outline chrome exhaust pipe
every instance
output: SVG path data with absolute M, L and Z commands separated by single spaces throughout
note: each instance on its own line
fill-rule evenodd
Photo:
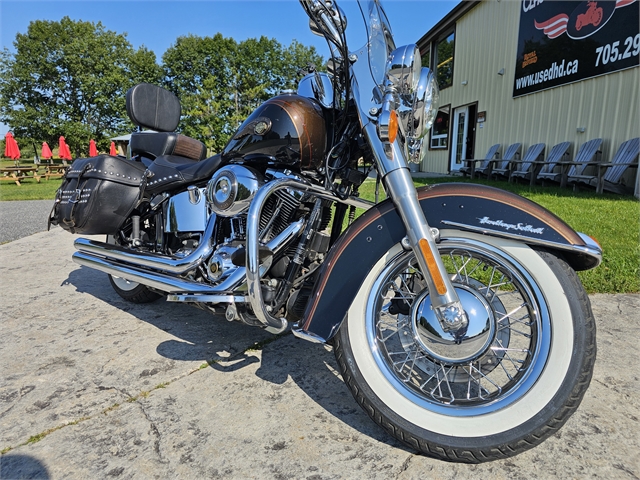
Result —
M 216 217 L 213 213 L 209 218 L 201 243 L 192 253 L 182 258 L 169 258 L 148 253 L 138 253 L 113 244 L 82 238 L 75 240 L 74 246 L 78 251 L 92 255 L 104 257 L 143 268 L 159 270 L 177 275 L 183 274 L 195 268 L 212 254 L 214 246 L 212 239 L 216 221 Z
M 83 238 L 76 240 L 75 245 L 79 251 L 72 254 L 72 260 L 76 263 L 159 290 L 166 293 L 187 293 L 213 295 L 228 294 L 246 281 L 246 267 L 238 267 L 225 279 L 219 284 L 215 286 L 189 280 L 175 275 L 170 271 L 166 273 L 149 269 L 150 264 L 157 270 L 162 270 L 166 264 L 175 265 L 176 260 L 148 254 L 136 254 L 115 245 L 92 241 Z M 272 252 L 277 253 L 299 234 L 306 224 L 303 218 L 286 228 L 266 245 Z M 197 248 L 193 254 L 180 260 L 186 260 L 191 257 L 191 263 L 202 254 Z M 261 265 L 260 276 L 264 275 L 269 268 Z
M 112 260 L 80 252 L 75 252 L 72 256 L 73 261 L 78 264 L 110 274 L 114 276 L 125 278 L 130 281 L 136 282 L 166 293 L 181 293 L 218 294 L 224 291 L 221 287 L 216 288 L 206 284 L 191 281 L 173 276 L 141 269 L 136 267 L 119 264 Z

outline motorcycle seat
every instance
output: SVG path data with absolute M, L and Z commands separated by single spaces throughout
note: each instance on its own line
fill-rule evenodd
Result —
M 203 160 L 206 156 L 206 146 L 198 140 L 174 132 L 181 118 L 181 106 L 178 98 L 171 92 L 158 86 L 146 83 L 141 83 L 129 89 L 126 95 L 126 110 L 129 117 L 135 125 L 152 130 L 134 133 L 130 137 L 131 154 L 154 159 L 161 156 L 180 156 L 195 160 Z
M 219 154 L 201 161 L 193 160 L 185 157 L 173 155 L 164 155 L 157 157 L 153 163 L 147 169 L 147 183 L 146 190 L 152 194 L 175 189 L 200 182 L 210 179 L 213 174 L 222 164 L 222 156 Z
M 143 132 L 133 133 L 130 138 L 131 156 L 139 155 L 149 158 L 154 159 L 158 157 L 167 155 L 184 157 L 193 160 L 203 160 L 206 156 L 206 147 L 202 142 L 174 132 L 151 132 L 145 131 Z

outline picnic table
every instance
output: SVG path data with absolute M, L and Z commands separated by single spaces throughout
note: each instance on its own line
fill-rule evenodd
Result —
M 70 165 L 64 164 L 46 164 L 45 167 L 45 176 L 48 181 L 50 177 L 51 178 L 56 178 L 63 177 L 65 173 L 66 169 L 70 168 Z
M 27 179 L 35 179 L 39 184 L 41 176 L 37 173 L 38 167 L 24 167 L 14 166 L 12 167 L 0 167 L 0 180 L 9 180 L 14 181 L 17 185 L 21 185 L 21 181 Z

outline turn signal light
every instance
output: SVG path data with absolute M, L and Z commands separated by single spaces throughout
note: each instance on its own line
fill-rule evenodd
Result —
M 438 268 L 435 258 L 427 240 L 423 238 L 418 241 L 420 250 L 426 262 L 427 266 L 435 285 L 437 293 L 440 295 L 444 295 L 447 293 L 447 289 L 443 279 Z
M 389 142 L 391 143 L 395 142 L 397 136 L 398 130 L 398 119 L 397 114 L 395 110 L 390 110 L 389 123 L 388 129 L 389 129 L 388 135 L 389 137 Z

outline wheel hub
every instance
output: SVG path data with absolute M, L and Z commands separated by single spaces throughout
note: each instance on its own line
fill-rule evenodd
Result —
M 496 325 L 495 316 L 492 308 L 483 295 L 466 285 L 454 284 L 455 289 L 468 318 L 468 324 L 457 329 L 444 328 L 434 312 L 427 289 L 417 297 L 411 312 L 411 326 L 414 338 L 426 352 L 434 359 L 447 364 L 457 364 L 466 363 L 475 359 L 484 354 L 496 337 Z

